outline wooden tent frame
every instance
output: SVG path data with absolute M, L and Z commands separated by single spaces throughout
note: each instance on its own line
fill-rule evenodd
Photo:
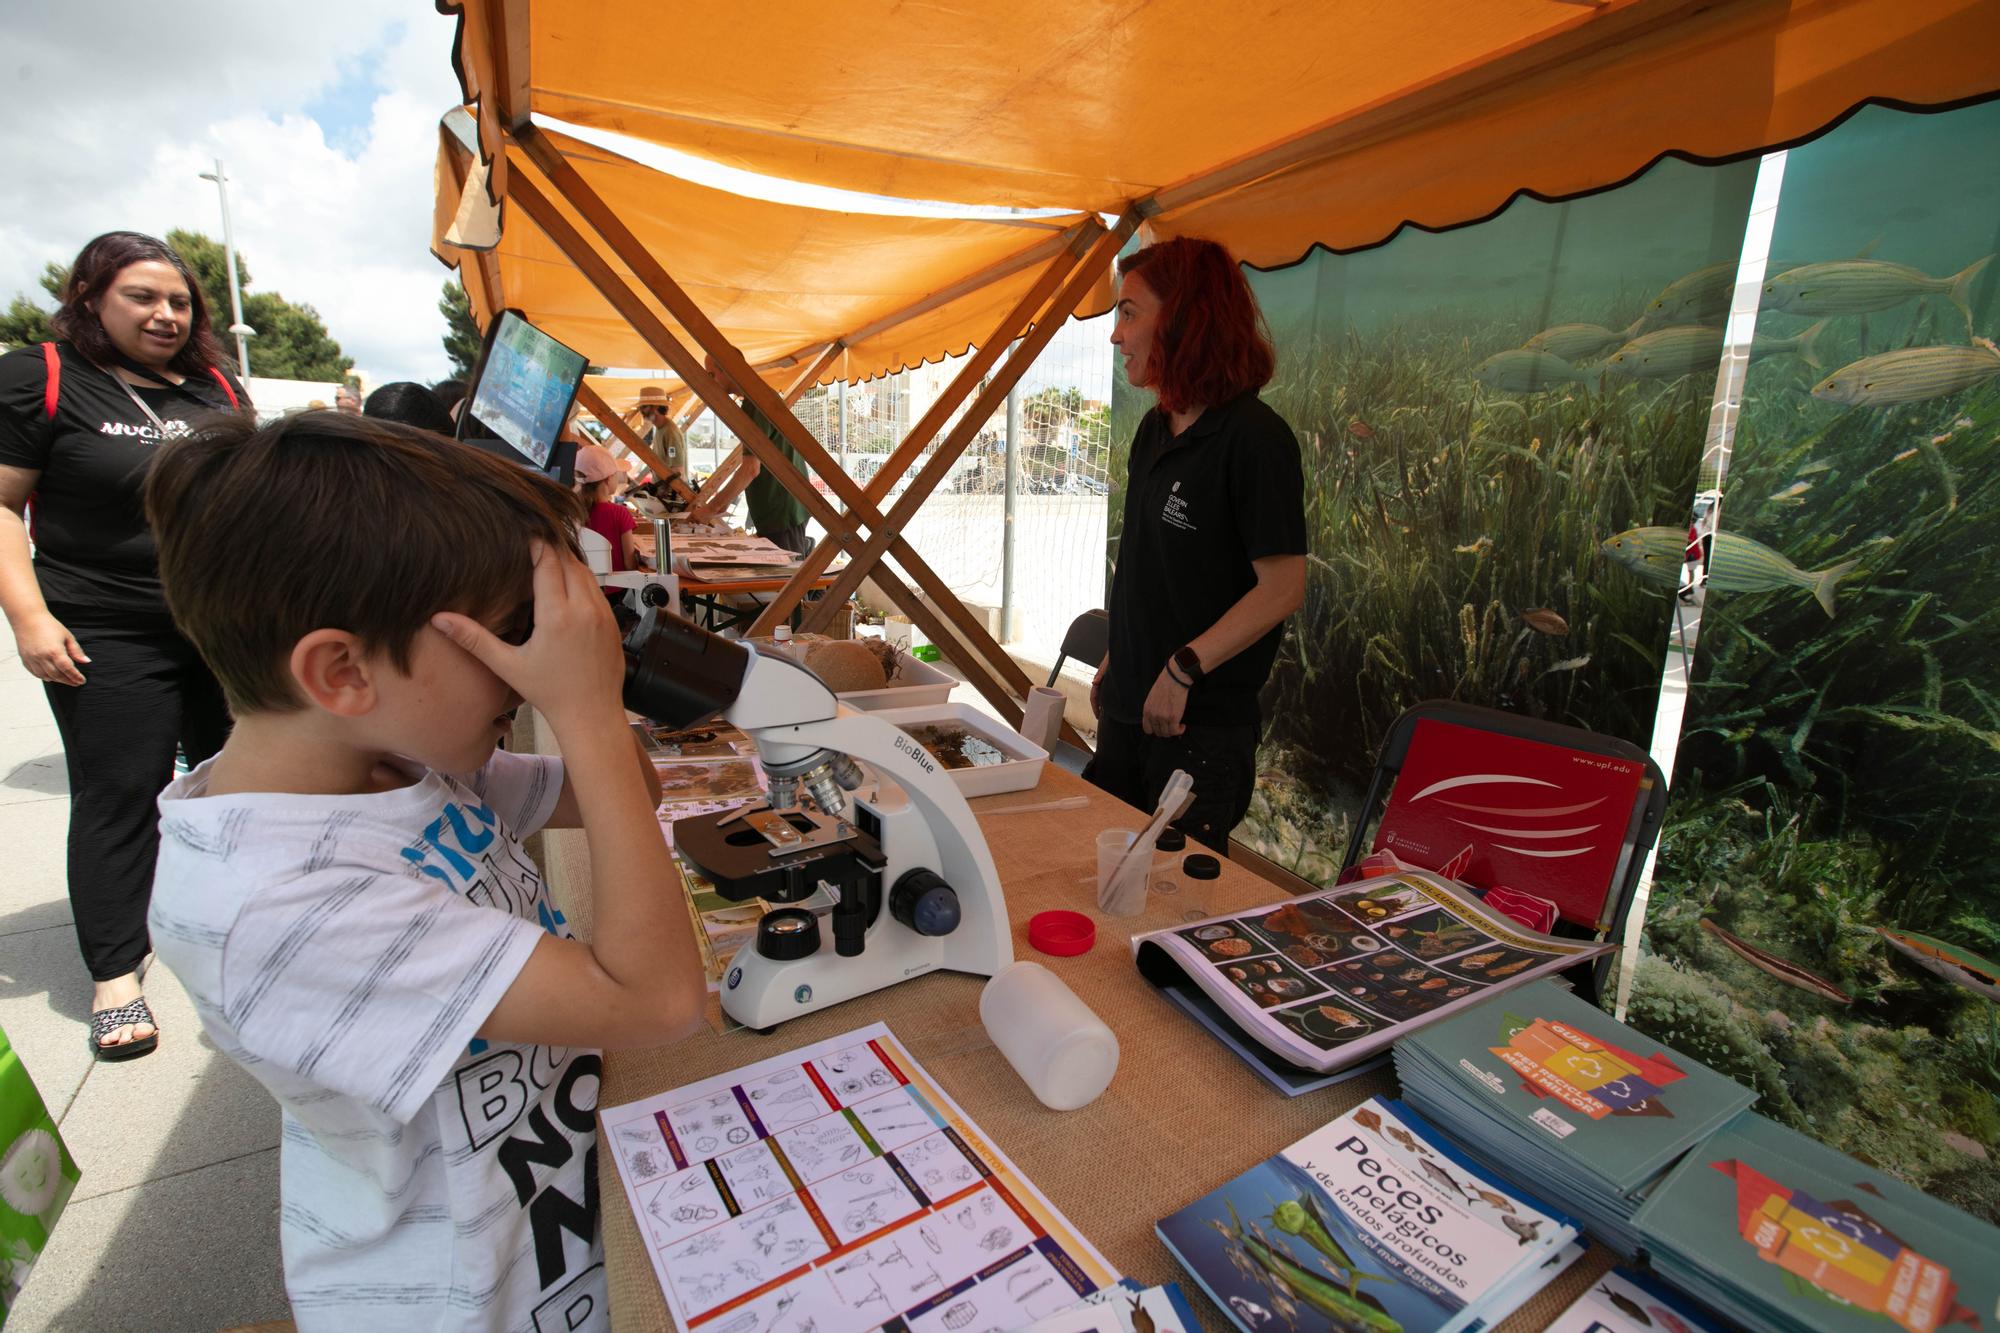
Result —
M 505 143 L 489 165 L 487 186 L 494 200 L 512 200 L 703 403 L 800 502 L 828 534 L 750 628 L 763 635 L 792 613 L 838 552 L 849 549 L 851 561 L 807 623 L 821 630 L 863 580 L 872 576 L 892 602 L 939 647 L 1004 718 L 1018 725 L 1033 682 L 971 611 L 901 536 L 901 527 L 948 473 L 983 421 L 1005 397 L 1152 208 L 1135 204 L 1109 229 L 1090 216 L 1041 242 L 824 345 L 783 396 L 763 379 L 530 118 L 528 0 L 505 0 L 489 6 L 465 6 L 469 38 L 491 51 L 496 86 L 481 89 L 477 120 Z M 1005 315 L 864 489 L 848 476 L 790 410 L 790 403 L 852 343 L 1046 261 L 1039 278 Z M 807 467 L 800 473 L 642 297 L 641 291 L 664 310 L 780 431 Z M 885 516 L 879 502 L 1010 345 L 1014 350 L 897 504 Z M 587 385 L 584 405 L 625 445 L 660 471 L 660 461 Z M 475 266 L 491 311 L 502 308 L 499 264 L 492 252 L 477 252 Z M 510 155 L 517 150 L 597 239 L 594 243 L 578 230 Z M 597 248 L 599 244 L 635 277 L 636 291 Z M 845 507 L 836 509 L 812 484 L 816 476 Z M 1063 737 L 1081 746 L 1084 739 L 1065 721 Z M 892 556 L 910 582 L 888 569 L 884 556 Z
M 844 573 L 851 586 L 872 575 L 893 603 L 947 653 L 975 688 L 1007 719 L 1018 724 L 1032 682 L 981 623 L 891 525 L 869 495 L 843 471 L 791 412 L 784 398 L 765 381 L 545 136 L 528 123 L 509 133 L 508 144 L 523 156 L 506 174 L 507 194 L 564 256 L 826 530 L 828 558 L 840 548 L 861 542 L 863 524 L 874 533 L 861 548 L 875 547 L 874 564 Z M 1062 233 L 1067 240 L 1027 298 L 1016 304 L 1020 319 L 1038 313 L 1041 300 L 1067 274 L 1077 295 L 1107 265 L 1121 242 L 1092 218 Z M 782 434 L 809 469 L 802 475 L 706 368 L 698 353 L 708 355 Z M 571 223 L 523 165 L 531 164 L 615 259 L 633 274 L 637 288 Z M 1101 240 L 1084 259 L 1099 265 L 1087 278 L 1075 277 L 1081 243 L 1094 235 Z M 695 343 L 699 353 L 677 338 L 644 297 L 658 303 Z M 847 509 L 836 509 L 812 484 L 816 474 Z M 880 562 L 880 553 L 890 554 L 910 578 L 907 583 Z M 1032 356 L 1009 363 L 1012 374 L 1001 393 L 1024 371 Z M 996 331 L 995 348 L 1011 342 L 1020 325 Z M 824 569 L 824 563 L 809 576 L 792 580 L 802 592 Z M 951 409 L 926 414 L 933 431 Z M 961 398 L 974 381 L 961 375 L 956 387 Z M 846 343 L 843 338 L 826 347 L 825 360 Z M 1050 337 L 1057 320 L 1044 320 Z M 922 308 L 942 302 L 933 295 Z

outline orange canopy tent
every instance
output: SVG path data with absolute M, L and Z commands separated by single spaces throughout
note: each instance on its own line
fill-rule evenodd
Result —
M 1486 217 L 1522 191 L 1560 198 L 1619 183 L 1670 151 L 1708 160 L 1754 153 L 1815 134 L 1867 99 L 1936 107 L 2000 91 L 2000 7 L 1991 0 L 1461 0 L 1286 0 L 1234 14 L 1201 0 L 1014 0 L 1004 7 L 950 0 L 913 12 L 892 0 L 856 0 L 803 14 L 764 6 L 656 6 L 648 0 L 461 0 L 456 59 L 470 116 L 441 135 L 436 249 L 463 272 L 478 315 L 511 305 L 603 364 L 669 367 L 762 457 L 764 441 L 698 362 L 711 351 L 826 480 L 845 511 L 798 487 L 831 539 L 758 624 L 786 615 L 837 548 L 852 554 L 853 584 L 888 552 L 929 598 L 910 608 L 936 639 L 949 619 L 966 649 L 952 656 L 1008 712 L 1028 681 L 895 534 L 970 435 L 954 430 L 892 510 L 877 506 L 953 409 L 978 392 L 970 418 L 1002 396 L 1064 316 L 1105 307 L 1104 270 L 1131 232 L 1212 235 L 1258 266 L 1290 262 L 1316 243 L 1343 250 L 1378 243 L 1407 222 L 1438 229 Z M 750 366 L 773 381 L 869 375 L 978 346 L 952 389 L 866 489 L 841 476 Z M 911 217 L 807 209 L 707 191 L 533 122 L 531 116 L 614 134 L 781 179 L 916 200 L 1064 211 L 1035 219 Z

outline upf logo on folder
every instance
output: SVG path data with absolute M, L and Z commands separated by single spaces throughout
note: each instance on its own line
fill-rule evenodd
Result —
M 1483 889 L 1503 884 L 1554 900 L 1565 918 L 1582 925 L 1596 925 L 1617 869 L 1645 768 L 1641 762 L 1568 750 L 1540 742 L 1420 720 L 1375 838 L 1374 849 L 1393 851 L 1400 859 Z

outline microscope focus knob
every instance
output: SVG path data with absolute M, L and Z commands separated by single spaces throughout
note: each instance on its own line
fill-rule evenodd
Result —
M 920 868 L 904 873 L 891 891 L 889 903 L 891 916 L 921 936 L 942 936 L 950 934 L 960 923 L 962 912 L 955 890 L 938 875 L 929 869 Z

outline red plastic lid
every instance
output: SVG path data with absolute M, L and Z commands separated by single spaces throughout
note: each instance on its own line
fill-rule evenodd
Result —
M 1062 910 L 1050 910 L 1036 914 L 1030 919 L 1028 933 L 1029 942 L 1037 950 L 1048 955 L 1062 957 L 1079 955 L 1089 951 L 1095 943 L 1095 924 L 1089 917 L 1077 912 Z

